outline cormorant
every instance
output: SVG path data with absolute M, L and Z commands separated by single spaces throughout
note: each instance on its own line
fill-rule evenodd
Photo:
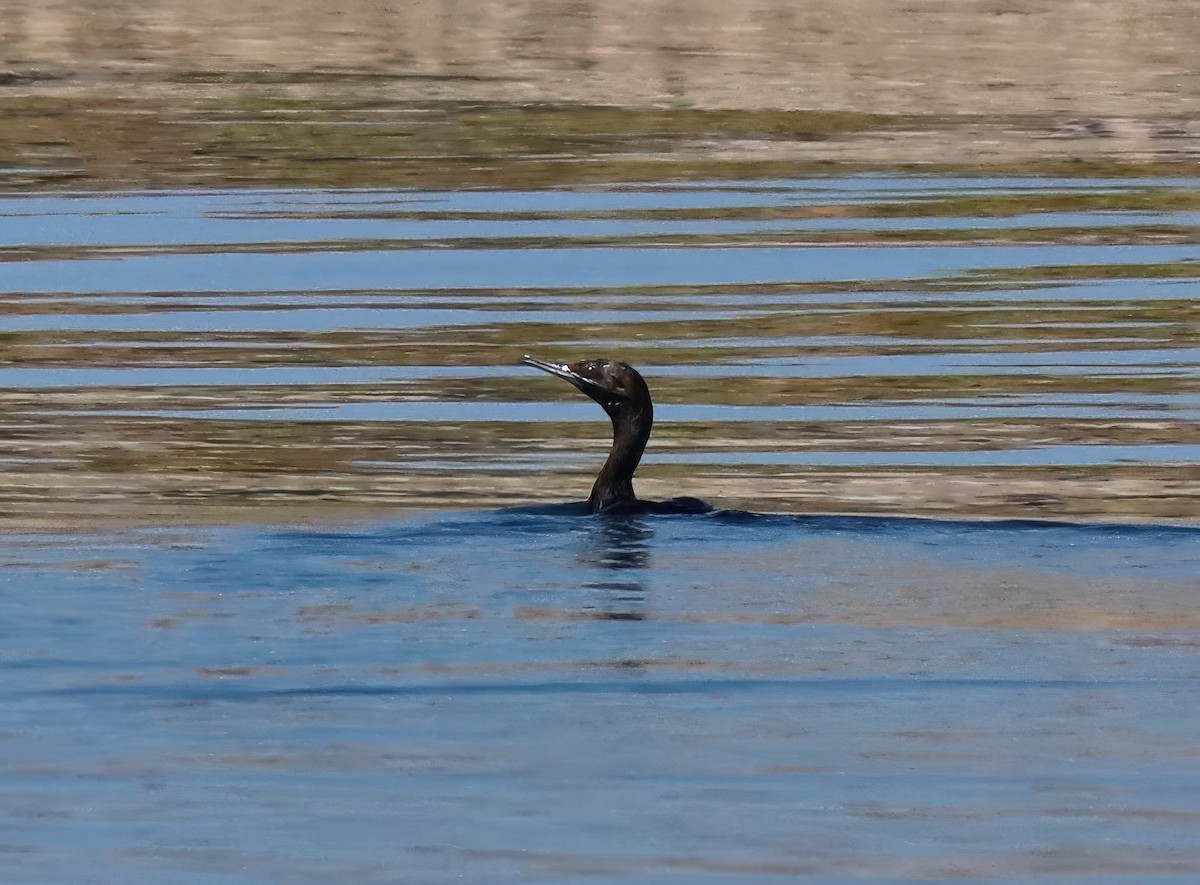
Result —
M 522 362 L 566 380 L 599 404 L 611 418 L 613 429 L 613 445 L 592 489 L 588 502 L 591 512 L 705 513 L 712 510 L 711 506 L 695 498 L 682 497 L 663 502 L 642 501 L 635 497 L 632 479 L 651 433 L 653 418 L 653 407 L 649 389 L 639 372 L 626 363 L 607 359 L 591 359 L 563 365 L 525 355 Z

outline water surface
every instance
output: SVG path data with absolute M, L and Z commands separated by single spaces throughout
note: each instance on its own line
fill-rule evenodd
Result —
M 0 554 L 0 627 L 7 677 L 0 688 L 5 881 L 73 882 L 98 865 L 104 881 L 207 882 L 482 881 L 701 880 L 984 878 L 1187 882 L 1199 871 L 1197 612 L 1200 536 L 1195 529 L 717 514 L 701 517 L 592 518 L 563 507 L 488 513 L 452 513 L 339 527 L 128 531 L 100 535 L 7 537 Z
M 9 418 L 0 456 L 11 472 L 0 520 L 15 527 L 74 527 L 80 518 L 131 522 L 319 519 L 416 508 L 489 507 L 581 500 L 607 444 L 607 424 L 599 410 L 561 383 L 518 365 L 523 352 L 563 361 L 602 354 L 633 362 L 651 379 L 659 424 L 640 475 L 645 495 L 697 494 L 750 510 L 1188 520 L 1198 513 L 1198 354 L 1195 309 L 1197 180 L 1185 178 L 948 177 L 872 175 L 456 191 L 344 189 L 44 193 L 0 199 L 0 392 Z

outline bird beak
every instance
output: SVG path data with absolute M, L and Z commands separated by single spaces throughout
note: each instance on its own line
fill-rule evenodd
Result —
M 565 365 L 560 365 L 536 358 L 529 355 L 524 355 L 522 361 L 523 364 L 532 366 L 565 379 L 572 380 L 576 378 Z
M 600 397 L 611 399 L 613 394 L 597 383 L 572 371 L 567 365 L 562 365 L 539 359 L 525 354 L 521 363 L 534 367 L 565 380 L 593 398 Z

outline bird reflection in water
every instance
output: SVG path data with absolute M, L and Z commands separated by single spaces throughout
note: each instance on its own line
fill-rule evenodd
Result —
M 607 571 L 600 579 L 583 583 L 585 589 L 595 591 L 596 598 L 594 612 L 599 617 L 610 620 L 644 620 L 646 616 L 646 592 L 642 572 L 649 563 L 653 531 L 644 518 L 631 514 L 606 514 L 591 522 L 579 560 L 588 568 Z

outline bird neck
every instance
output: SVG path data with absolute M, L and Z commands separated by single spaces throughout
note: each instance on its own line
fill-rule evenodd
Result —
M 591 511 L 596 512 L 616 506 L 635 503 L 637 499 L 633 490 L 632 479 L 650 436 L 653 420 L 652 406 L 647 402 L 631 410 L 611 413 L 613 428 L 613 445 L 608 457 L 600 471 L 589 498 Z

